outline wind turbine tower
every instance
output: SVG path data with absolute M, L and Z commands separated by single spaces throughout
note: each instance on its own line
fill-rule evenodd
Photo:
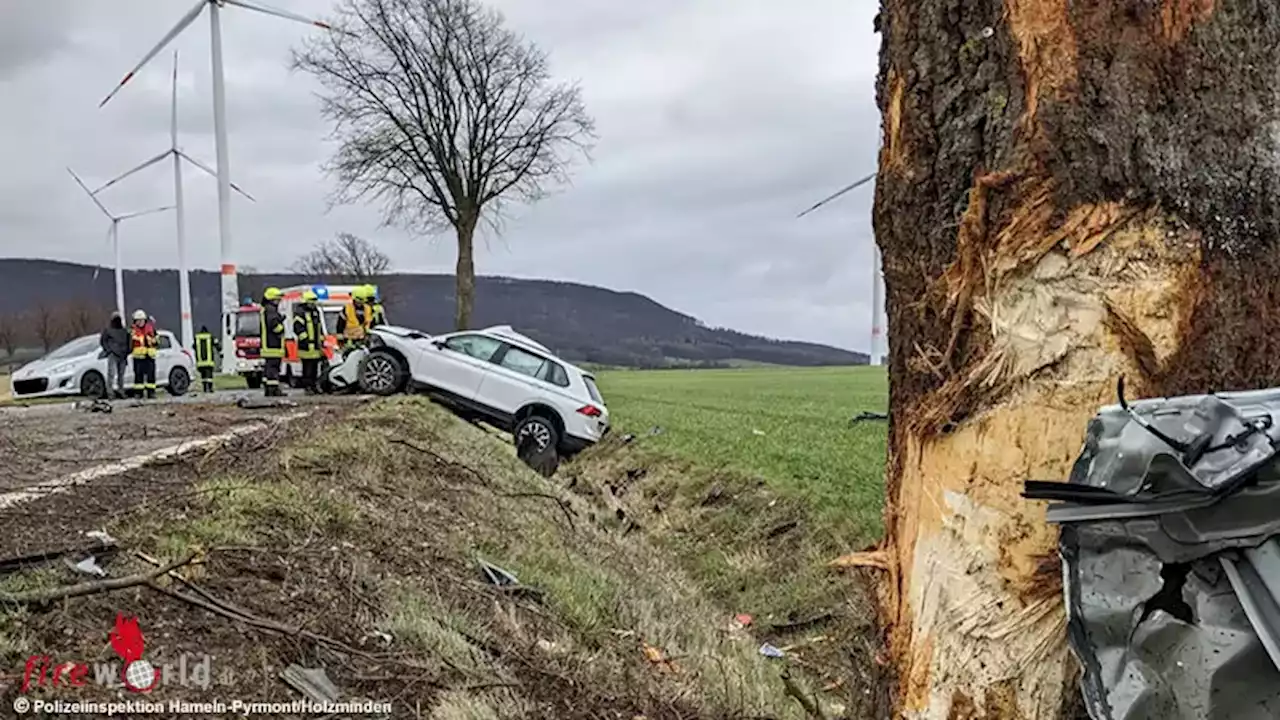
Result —
M 172 78 L 170 133 L 170 147 L 152 158 L 120 175 L 93 191 L 95 195 L 136 173 L 170 158 L 172 163 L 177 224 L 176 228 L 182 344 L 188 348 L 194 348 L 194 334 L 191 314 L 192 308 L 186 248 L 184 195 L 183 191 L 182 160 L 186 161 L 206 174 L 217 177 L 217 172 L 184 152 L 178 145 L 177 78 L 178 54 L 175 50 Z M 251 201 L 253 197 L 231 182 L 231 188 Z

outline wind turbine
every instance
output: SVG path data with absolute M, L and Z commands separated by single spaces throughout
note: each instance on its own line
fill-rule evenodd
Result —
M 237 307 L 239 302 L 236 269 L 233 258 L 230 222 L 230 199 L 231 191 L 225 105 L 225 87 L 220 17 L 221 10 L 226 4 L 308 24 L 328 30 L 334 29 L 328 24 L 296 14 L 244 0 L 198 0 L 195 4 L 161 39 L 100 103 L 100 108 L 113 98 L 135 75 L 148 62 L 178 35 L 196 20 L 207 6 L 210 15 L 213 104 L 218 192 L 222 309 L 224 315 Z M 222 349 L 222 370 L 229 373 L 235 362 L 234 343 L 229 336 L 229 329 L 224 322 Z
M 186 154 L 178 145 L 177 113 L 177 68 L 178 53 L 175 49 L 174 55 L 170 133 L 170 148 L 111 180 L 93 191 L 94 195 L 138 172 L 167 159 L 172 159 L 177 227 L 177 244 L 182 342 L 185 347 L 192 348 L 194 341 L 191 313 L 191 300 L 185 238 L 185 216 L 182 171 L 182 161 L 185 160 L 205 173 L 217 177 L 217 172 Z M 229 187 L 251 201 L 255 199 L 232 182 Z
M 118 216 L 114 215 L 105 207 L 72 169 L 68 167 L 68 171 L 76 182 L 95 204 L 111 221 L 109 232 L 109 237 L 113 245 L 114 259 L 114 273 L 116 309 L 122 319 L 126 318 L 123 289 L 123 275 L 122 256 L 118 233 L 119 223 L 124 220 L 174 209 L 174 205 L 129 213 Z
M 881 266 L 882 262 L 878 245 L 873 242 L 873 256 L 872 271 L 873 275 L 871 336 L 869 354 L 869 365 L 882 365 L 880 347 L 884 336 L 880 320 L 884 299 L 883 273 Z M 869 182 L 876 177 L 876 173 L 871 173 L 819 201 L 798 215 L 797 218 L 802 217 L 824 205 Z

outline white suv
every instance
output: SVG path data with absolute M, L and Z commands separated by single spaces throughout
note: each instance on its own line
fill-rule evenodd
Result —
M 539 453 L 553 447 L 560 455 L 571 456 L 600 440 L 609 430 L 608 412 L 592 375 L 556 357 L 548 348 L 506 326 L 432 336 L 401 327 L 379 326 L 370 332 L 367 355 L 360 359 L 355 379 L 362 391 L 383 396 L 409 389 L 421 389 L 451 407 L 465 418 L 483 420 L 512 433 L 516 445 L 531 439 Z

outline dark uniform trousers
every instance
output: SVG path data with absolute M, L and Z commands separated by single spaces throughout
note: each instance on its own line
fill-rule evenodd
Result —
M 214 356 L 215 352 L 215 345 L 211 333 L 197 333 L 195 337 L 197 368 L 201 381 L 203 392 L 210 393 L 214 391 L 213 378 L 215 366 Z

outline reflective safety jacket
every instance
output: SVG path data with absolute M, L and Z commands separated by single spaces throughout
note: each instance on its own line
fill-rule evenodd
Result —
M 284 318 L 275 303 L 265 303 L 259 308 L 261 334 L 260 335 L 260 356 L 267 359 L 284 357 L 284 339 L 285 329 Z
M 372 314 L 366 305 L 353 301 L 345 306 L 344 313 L 340 318 L 338 331 L 347 341 L 356 341 L 363 340 L 367 334 L 368 329 L 372 326 Z
M 156 358 L 158 342 L 154 326 L 148 323 L 141 326 L 131 324 L 130 331 L 130 355 L 135 358 Z
M 323 352 L 321 333 L 322 329 L 320 311 L 315 305 L 302 304 L 295 308 L 292 322 L 293 332 L 297 342 L 297 349 L 298 357 L 303 360 L 318 359 L 322 356 Z
M 375 302 L 372 306 L 371 319 L 370 326 L 384 325 L 386 322 L 385 312 L 382 303 Z
M 196 363 L 197 368 L 214 367 L 215 361 L 217 341 L 213 338 L 212 334 L 207 332 L 201 332 L 196 334 L 194 339 Z

